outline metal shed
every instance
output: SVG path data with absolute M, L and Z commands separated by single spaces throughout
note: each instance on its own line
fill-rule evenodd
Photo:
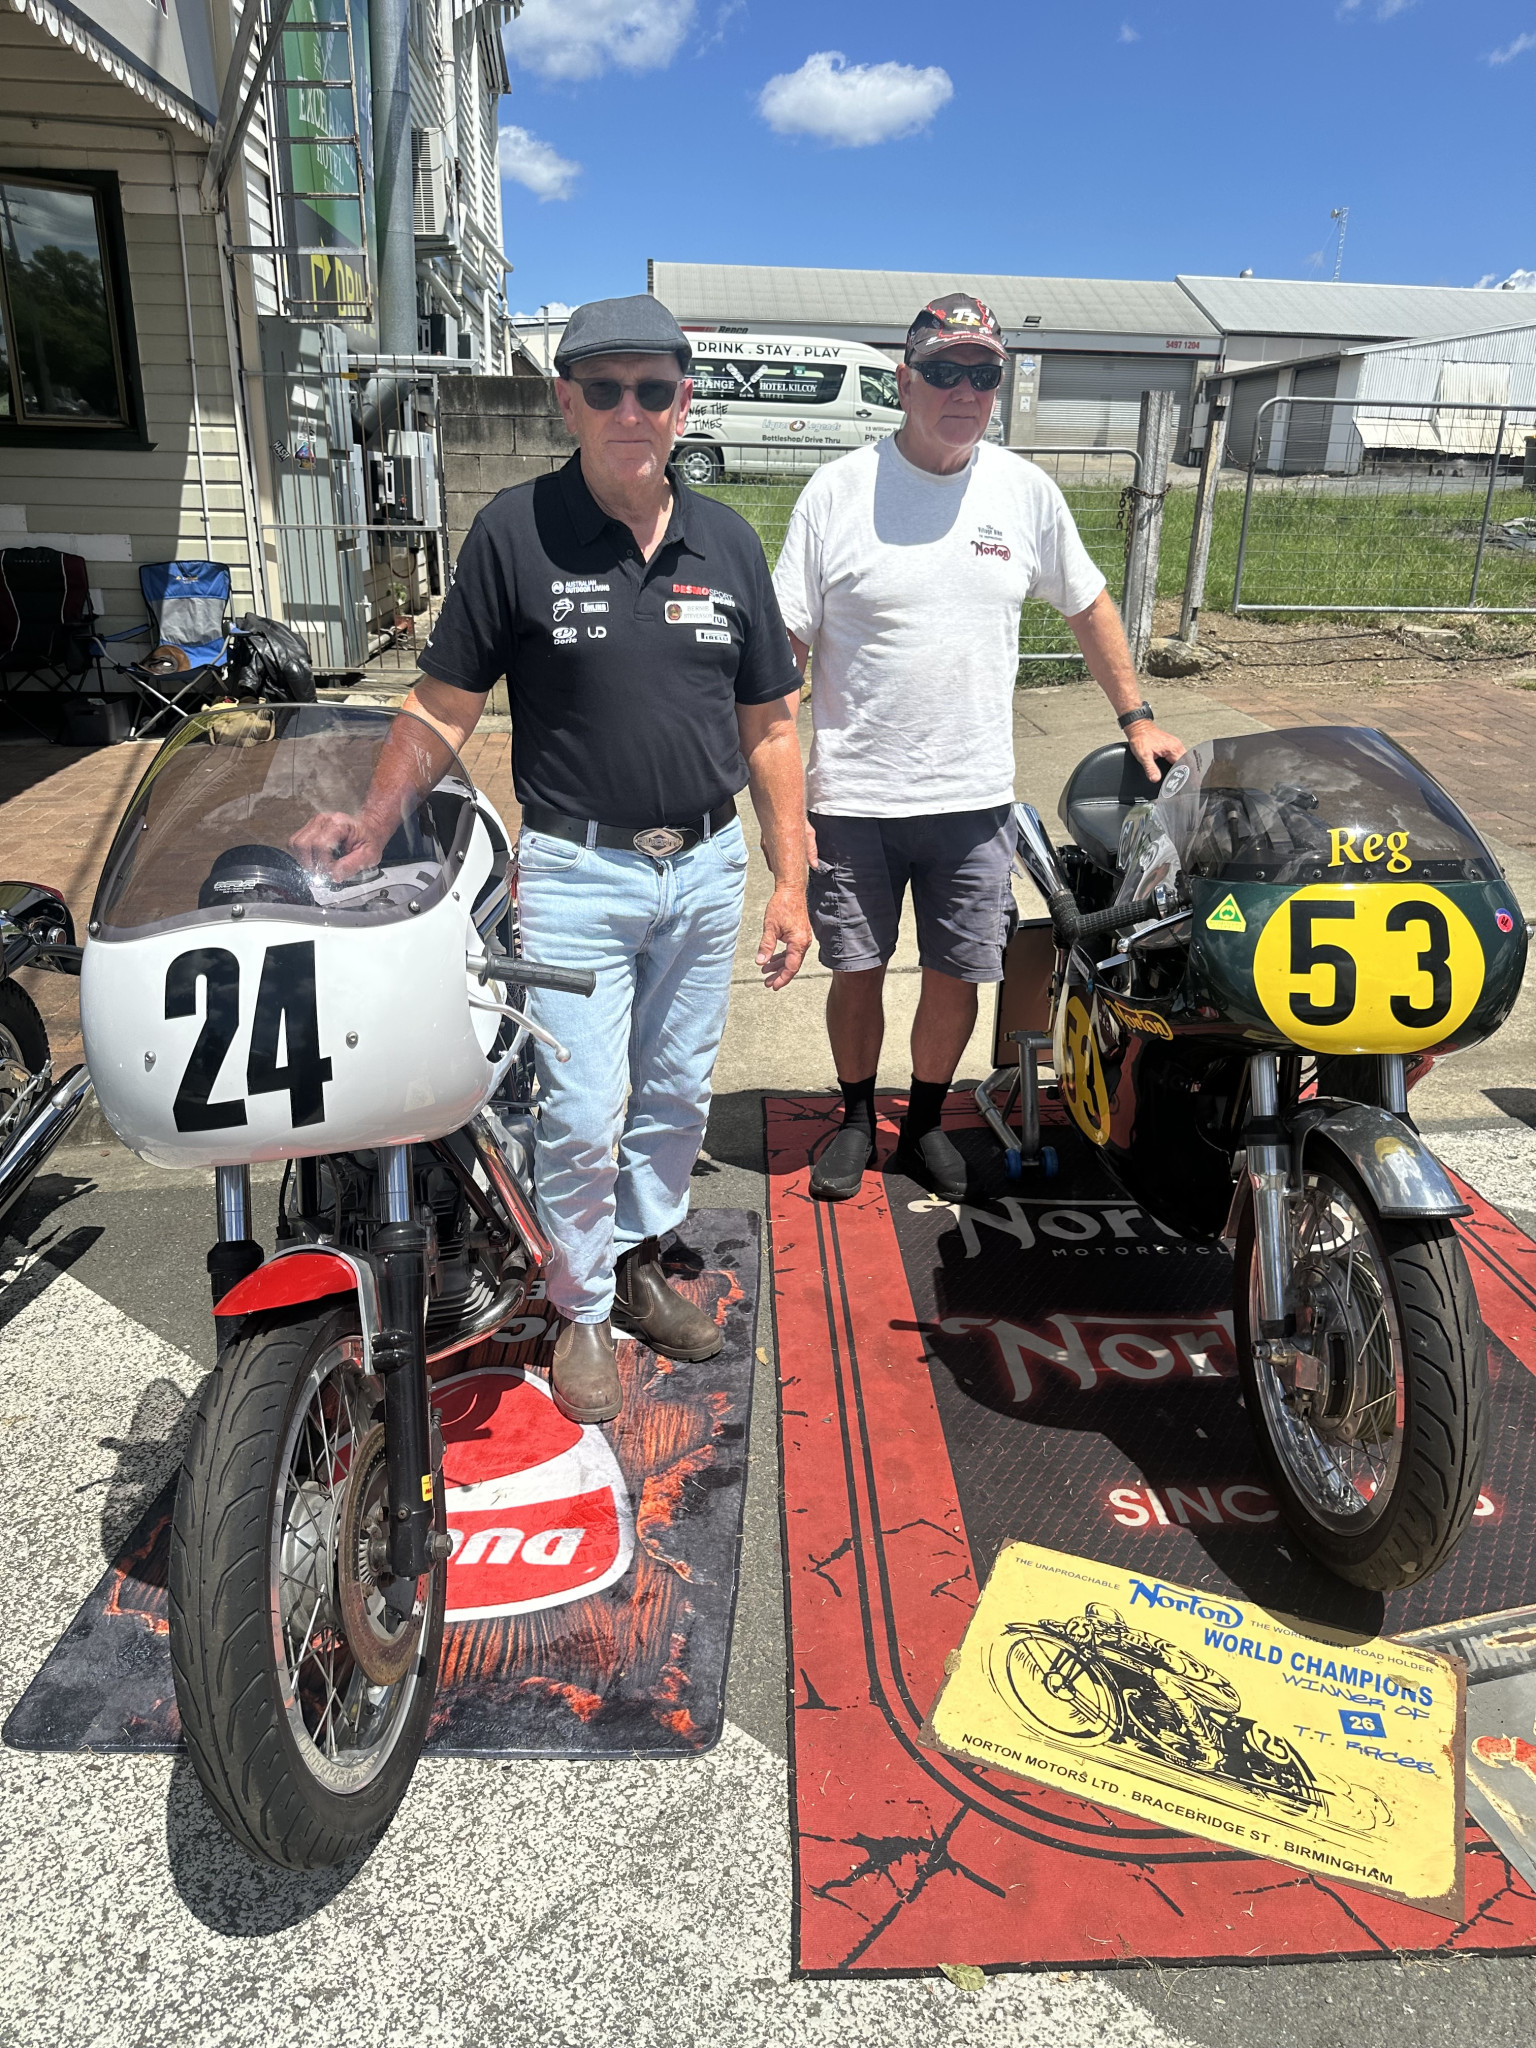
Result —
M 897 355 L 916 310 L 931 299 L 953 291 L 969 291 L 996 312 L 1014 360 L 1003 413 L 1007 441 L 1020 446 L 1110 446 L 1134 443 L 1141 392 L 1148 389 L 1172 389 L 1179 402 L 1180 448 L 1187 437 L 1196 368 L 1219 360 L 1221 335 L 1175 282 L 1022 277 L 979 273 L 873 271 L 653 262 L 648 265 L 648 289 L 669 306 L 686 330 L 803 333 L 869 343 Z
M 1496 453 L 1509 462 L 1520 457 L 1536 400 L 1536 319 L 1525 323 L 1416 340 L 1376 343 L 1234 372 L 1219 379 L 1228 407 L 1228 462 L 1246 467 L 1254 458 L 1256 435 L 1260 467 L 1274 473 L 1353 474 L 1368 458 L 1400 455 L 1488 461 Z M 1265 401 L 1289 399 L 1331 402 L 1267 405 Z

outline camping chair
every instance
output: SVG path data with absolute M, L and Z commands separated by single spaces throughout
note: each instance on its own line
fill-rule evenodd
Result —
M 132 736 L 143 737 L 162 719 L 184 722 L 198 706 L 196 698 L 219 690 L 224 682 L 233 634 L 227 616 L 231 593 L 231 572 L 226 565 L 200 560 L 144 564 L 139 573 L 141 591 L 149 616 L 149 625 L 106 637 L 115 641 L 148 634 L 154 645 L 143 662 L 114 665 L 118 673 L 131 677 L 141 695 L 141 713 Z M 145 699 L 153 699 L 158 707 L 144 720 Z
M 100 686 L 99 651 L 92 632 L 94 619 L 84 558 L 45 546 L 0 548 L 0 685 L 13 697 L 29 681 L 54 694 L 85 695 L 87 677 L 94 671 Z M 44 737 L 50 737 L 13 702 L 17 717 Z

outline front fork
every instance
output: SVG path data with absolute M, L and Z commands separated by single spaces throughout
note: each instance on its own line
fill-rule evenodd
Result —
M 379 1148 L 382 1221 L 373 1238 L 381 1326 L 372 1345 L 373 1366 L 384 1381 L 389 1524 L 384 1577 L 385 1604 L 409 1610 L 417 1580 L 447 1553 L 448 1537 L 436 1529 L 425 1340 L 429 1231 L 414 1218 L 409 1146 Z M 219 1237 L 207 1259 L 215 1303 L 264 1261 L 261 1245 L 251 1236 L 249 1168 L 241 1165 L 216 1168 Z M 230 1339 L 238 1319 L 216 1318 L 220 1348 Z
M 1245 1135 L 1248 1175 L 1253 1206 L 1259 1304 L 1258 1327 L 1254 1334 L 1255 1353 L 1274 1364 L 1297 1391 L 1315 1392 L 1320 1382 L 1321 1364 L 1309 1351 L 1298 1347 L 1293 1283 L 1291 1209 L 1300 1192 L 1293 1159 L 1290 1131 L 1281 1113 L 1277 1059 L 1271 1054 L 1255 1054 L 1249 1060 L 1249 1122 Z M 1383 1106 L 1400 1117 L 1407 1112 L 1405 1063 L 1401 1056 L 1383 1055 L 1378 1059 L 1378 1080 Z

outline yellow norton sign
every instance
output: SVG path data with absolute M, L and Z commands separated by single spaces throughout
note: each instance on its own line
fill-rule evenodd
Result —
M 1062 1097 L 1074 1121 L 1094 1145 L 1106 1144 L 1111 1124 L 1102 1067 L 1094 1033 L 1091 1013 L 1079 994 L 1073 992 L 1063 1006 L 1057 1029 L 1059 1038 L 1056 1061 Z
M 1448 895 L 1425 884 L 1382 884 L 1354 887 L 1320 883 L 1300 889 L 1275 908 L 1256 943 L 1252 972 L 1262 1008 L 1280 1031 L 1300 1045 L 1325 1052 L 1406 1053 L 1438 1044 L 1458 1029 L 1475 1007 L 1483 987 L 1486 960 L 1474 927 Z
M 1343 1644 L 1300 1633 L 1263 1609 L 1021 1542 L 1002 1550 L 920 1738 L 930 1747 L 1169 1827 L 1406 1901 L 1456 1921 L 1463 1916 L 1464 1664 L 1381 1638 Z

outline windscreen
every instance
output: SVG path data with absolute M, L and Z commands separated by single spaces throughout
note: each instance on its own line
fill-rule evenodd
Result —
M 1167 772 L 1158 799 L 1131 812 L 1122 842 L 1120 900 L 1131 900 L 1159 884 L 1197 878 L 1288 883 L 1485 879 L 1500 872 L 1474 828 L 1444 791 L 1395 743 L 1373 728 L 1323 727 L 1251 734 L 1201 742 Z
M 452 750 L 423 720 L 368 707 L 299 704 L 244 707 L 205 712 L 186 723 L 157 754 L 118 830 L 98 888 L 91 924 L 92 938 L 123 939 L 171 928 L 243 918 L 369 926 L 401 920 L 428 908 L 445 890 L 473 823 L 474 789 Z

